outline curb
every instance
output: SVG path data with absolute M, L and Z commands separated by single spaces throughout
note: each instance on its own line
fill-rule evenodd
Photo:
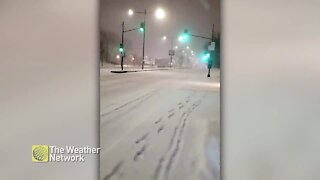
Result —
M 109 71 L 112 73 L 122 73 L 135 72 L 140 72 L 138 71 Z
M 170 70 L 168 69 L 152 69 L 148 70 L 135 70 L 121 71 L 122 70 L 116 71 L 109 71 L 112 73 L 129 73 L 136 72 L 149 71 L 153 71 L 166 70 Z

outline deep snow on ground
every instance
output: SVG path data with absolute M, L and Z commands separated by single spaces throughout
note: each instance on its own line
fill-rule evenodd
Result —
M 101 72 L 100 87 L 100 106 L 101 111 L 100 132 L 100 142 L 102 150 L 100 156 L 100 179 L 107 180 L 181 180 L 213 180 L 220 179 L 220 149 L 220 75 L 218 70 L 213 70 L 211 79 L 206 77 L 206 70 L 193 70 L 189 69 L 153 71 L 118 74 L 112 74 L 104 68 Z

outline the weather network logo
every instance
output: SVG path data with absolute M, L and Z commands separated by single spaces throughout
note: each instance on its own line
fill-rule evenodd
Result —
M 32 148 L 32 161 L 35 162 L 48 162 L 49 152 L 49 147 L 46 145 L 33 145 Z

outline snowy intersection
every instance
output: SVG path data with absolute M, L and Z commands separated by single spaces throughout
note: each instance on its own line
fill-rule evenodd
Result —
M 129 180 L 189 180 L 206 179 L 215 180 L 220 178 L 219 174 L 220 122 L 220 73 L 214 69 L 212 78 L 207 78 L 205 69 L 201 70 L 180 70 L 158 71 L 118 74 L 102 72 L 100 82 L 100 118 L 100 143 L 101 147 L 100 162 L 100 180 L 114 180 L 118 179 Z

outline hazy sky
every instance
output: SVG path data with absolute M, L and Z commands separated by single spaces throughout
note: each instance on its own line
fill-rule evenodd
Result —
M 220 32 L 220 4 L 219 0 L 139 0 L 101 0 L 100 5 L 100 27 L 103 31 L 112 32 L 120 41 L 121 33 L 121 24 L 123 20 L 127 29 L 138 27 L 143 20 L 143 14 L 135 14 L 129 17 L 128 14 L 128 9 L 132 9 L 138 11 L 142 11 L 147 7 L 146 44 L 146 50 L 145 55 L 150 57 L 167 58 L 168 56 L 168 51 L 171 45 L 170 41 L 162 41 L 161 37 L 165 35 L 168 37 L 174 37 L 174 45 L 182 45 L 176 41 L 179 33 L 183 32 L 184 29 L 189 29 L 190 33 L 205 36 L 211 37 L 212 24 L 215 24 L 215 31 Z M 126 40 L 131 42 L 130 51 L 133 51 L 139 55 L 142 55 L 142 34 L 138 31 L 125 33 L 125 40 Z M 196 53 L 200 51 L 204 44 L 208 42 L 208 41 L 202 39 L 192 38 L 190 44 L 191 48 L 195 50 Z M 166 12 L 166 18 L 162 20 L 155 19 L 154 12 L 157 7 L 163 8 Z

